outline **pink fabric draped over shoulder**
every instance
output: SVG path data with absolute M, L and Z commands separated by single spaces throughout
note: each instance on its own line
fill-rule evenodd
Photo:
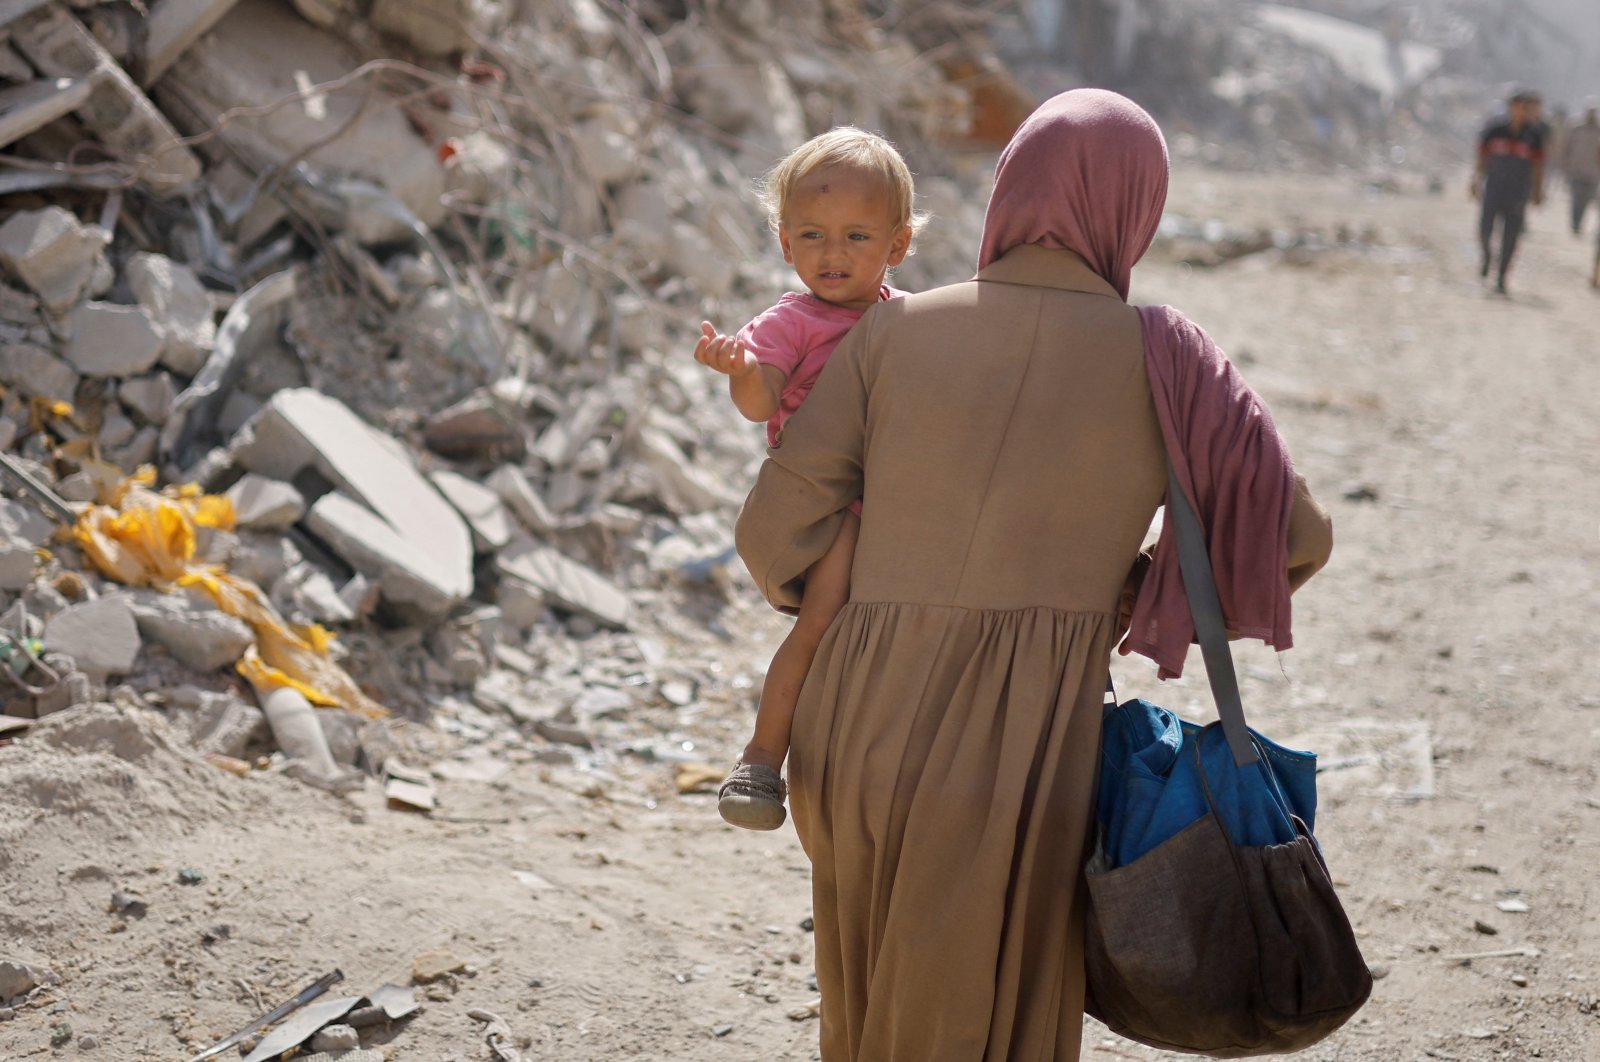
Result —
M 1292 646 L 1286 540 L 1296 484 L 1287 449 L 1266 408 L 1207 334 L 1170 306 L 1140 309 L 1148 379 L 1168 456 L 1205 529 L 1220 600 L 1230 629 L 1283 650 Z M 1109 91 L 1081 88 L 1048 100 L 1026 120 L 1000 157 L 980 251 L 980 270 L 1022 243 L 1076 252 L 1126 300 L 1133 266 L 1149 247 L 1159 226 L 1170 176 L 1166 144 L 1155 121 L 1133 101 Z M 1156 661 L 1162 679 L 1180 676 L 1193 631 L 1170 522 L 1165 524 L 1121 652 L 1137 652 Z

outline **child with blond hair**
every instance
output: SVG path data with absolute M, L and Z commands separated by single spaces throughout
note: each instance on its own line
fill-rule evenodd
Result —
M 768 445 L 777 445 L 785 422 L 800 407 L 835 348 L 860 317 L 877 302 L 904 294 L 886 284 L 888 271 L 902 262 L 925 218 L 915 211 L 912 175 L 896 149 L 882 137 L 851 127 L 840 127 L 811 139 L 787 155 L 764 179 L 763 200 L 784 257 L 808 290 L 788 293 L 732 336 L 721 334 L 707 321 L 695 350 L 696 360 L 728 377 L 731 400 L 747 419 L 767 422 Z M 788 751 L 791 722 L 801 688 L 824 634 L 847 600 L 860 513 L 860 500 L 853 504 L 831 549 L 806 574 L 804 595 L 795 624 L 775 654 L 763 685 L 753 736 L 719 792 L 719 812 L 730 824 L 756 830 L 772 830 L 784 823 L 786 787 L 780 772 Z

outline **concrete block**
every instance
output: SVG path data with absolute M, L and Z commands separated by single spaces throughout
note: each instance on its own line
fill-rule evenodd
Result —
M 66 359 L 83 375 L 97 377 L 122 377 L 144 373 L 156 364 L 164 345 L 164 339 L 143 308 L 89 300 L 75 308 L 70 317 L 71 336 L 67 344 Z
M 0 545 L 0 590 L 11 591 L 19 591 L 29 586 L 34 576 L 37 557 L 36 550 L 28 545 L 6 543 Z
M 73 367 L 44 348 L 27 344 L 0 344 L 0 380 L 26 393 L 56 401 L 73 402 L 80 376 Z
M 141 646 L 141 639 L 130 599 L 126 595 L 114 594 L 68 607 L 46 621 L 43 638 L 46 649 L 72 657 L 78 668 L 98 680 L 114 675 L 125 675 L 132 672 Z
M 125 380 L 117 387 L 117 396 L 122 405 L 137 416 L 145 423 L 159 426 L 166 422 L 178 392 L 172 376 L 164 371 L 145 376 L 134 377 Z
M 513 530 L 510 514 L 500 496 L 490 487 L 448 470 L 437 470 L 430 477 L 434 485 L 467 522 L 472 534 L 475 547 L 479 552 L 494 552 L 511 542 Z
M 290 484 L 249 472 L 225 493 L 234 506 L 238 525 L 241 529 L 256 530 L 283 530 L 298 521 L 305 512 L 305 501 L 300 492 Z
M 285 481 L 310 464 L 339 490 L 312 506 L 313 529 L 330 536 L 351 566 L 379 583 L 386 598 L 437 612 L 470 595 L 473 587 L 473 547 L 470 531 L 460 516 L 388 437 L 380 435 L 337 400 L 310 389 L 280 390 L 235 440 L 235 457 L 245 469 Z M 365 507 L 365 516 L 350 510 Z
M 557 525 L 557 519 L 551 509 L 523 471 L 517 466 L 507 464 L 497 469 L 486 479 L 486 485 L 495 491 L 510 509 L 530 530 L 541 534 L 553 531 Z
M 110 239 L 110 234 L 97 226 L 85 226 L 70 212 L 58 206 L 50 206 L 39 210 L 17 212 L 0 227 L 0 261 L 24 282 L 53 313 L 63 313 L 79 301 L 94 276 L 96 265 Z
M 96 439 L 102 451 L 110 451 L 125 445 L 133 438 L 138 429 L 138 425 L 118 408 L 113 406 L 105 411 Z
M 15 544 L 36 547 L 48 544 L 56 531 L 56 525 L 28 503 L 7 498 L 0 498 L 0 538 Z
M 299 620 L 306 620 L 325 625 L 348 623 L 357 618 L 357 612 L 343 597 L 327 573 L 311 563 L 303 562 L 288 569 L 273 587 L 272 599 L 282 612 Z
M 172 656 L 188 667 L 201 672 L 216 671 L 236 663 L 255 639 L 252 629 L 240 619 L 221 611 L 204 599 L 188 594 L 161 594 L 147 591 L 134 594 L 131 607 L 139 633 L 146 639 L 164 646 Z
M 630 616 L 630 603 L 626 593 L 598 573 L 551 548 L 524 541 L 508 547 L 497 556 L 496 565 L 502 576 L 523 580 L 540 591 L 552 605 L 587 617 L 603 625 L 616 628 L 627 628 Z
M 525 632 L 536 624 L 546 610 L 546 602 L 543 593 L 531 584 L 519 578 L 505 578 L 500 581 L 496 594 L 496 605 L 501 609 L 503 622 L 517 630 Z
M 399 604 L 412 606 L 428 614 L 443 613 L 465 597 L 467 593 L 448 593 L 422 573 L 436 568 L 434 560 L 417 541 L 406 538 L 375 513 L 340 493 L 329 493 L 314 503 L 306 517 L 307 527 L 327 543 L 330 548 L 359 572 L 376 581 L 386 599 Z
M 26 83 L 0 89 L 0 146 L 5 146 L 74 111 L 86 102 L 93 88 L 93 80 L 86 78 L 33 79 L 30 67 Z
M 162 364 L 190 378 L 199 372 L 216 341 L 214 309 L 209 295 L 191 269 L 160 254 L 139 253 L 130 258 L 124 274 L 139 304 L 158 325 L 164 343 L 160 356 Z
M 401 37 L 426 55 L 443 56 L 474 50 L 481 39 L 504 23 L 505 11 L 502 5 L 484 0 L 375 0 L 371 13 L 371 22 L 380 31 Z
M 159 440 L 159 429 L 148 425 L 138 429 L 128 442 L 106 453 L 106 460 L 127 472 L 131 472 L 144 465 L 149 465 L 155 462 Z
M 222 18 L 232 7 L 237 0 L 160 0 L 150 10 L 146 23 L 141 82 L 146 88 L 158 80 L 181 54 Z

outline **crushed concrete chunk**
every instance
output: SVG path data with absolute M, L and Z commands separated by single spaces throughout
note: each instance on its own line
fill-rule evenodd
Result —
M 8 958 L 0 958 L 0 1003 L 25 995 L 41 983 L 41 975 L 27 963 Z
M 157 361 L 164 345 L 163 338 L 150 318 L 140 307 L 87 300 L 77 307 L 70 316 L 71 337 L 65 350 L 68 361 L 83 375 L 99 377 L 118 377 L 135 375 L 149 370 Z
M 442 56 L 473 50 L 478 42 L 504 22 L 504 5 L 483 0 L 375 0 L 371 14 L 372 24 L 379 30 L 401 37 L 424 54 Z
M 537 533 L 547 533 L 555 529 L 557 522 L 555 515 L 523 471 L 516 466 L 507 464 L 497 469 L 486 480 L 487 486 L 494 490 L 516 516 L 531 530 Z
M 53 616 L 45 625 L 43 639 L 46 649 L 72 657 L 79 669 L 98 678 L 128 674 L 132 671 L 141 647 L 141 640 L 130 600 L 126 595 L 113 594 L 69 607 Z
M 97 226 L 85 226 L 69 211 L 57 206 L 50 206 L 39 210 L 17 212 L 0 227 L 0 262 L 13 271 L 53 312 L 62 313 L 78 302 L 90 284 L 103 251 L 110 239 L 110 234 Z
M 313 504 L 305 519 L 308 528 L 358 571 L 377 581 L 385 598 L 393 602 L 414 606 L 428 613 L 442 613 L 464 597 L 465 593 L 449 594 L 422 573 L 438 569 L 419 541 L 406 538 L 377 514 L 342 494 L 330 492 Z M 451 517 L 459 521 L 452 510 Z
M 0 538 L 12 543 L 32 547 L 42 546 L 49 542 L 55 531 L 56 525 L 30 505 L 16 500 L 0 498 Z
M 133 595 L 132 610 L 140 635 L 165 647 L 172 656 L 196 671 L 208 672 L 222 669 L 236 663 L 255 639 L 252 629 L 240 619 L 221 611 L 208 601 L 185 594 L 165 595 L 144 590 Z
M 157 325 L 164 339 L 160 359 L 164 365 L 183 375 L 192 377 L 199 372 L 216 340 L 216 326 L 211 298 L 191 269 L 160 254 L 140 253 L 129 259 L 125 272 L 127 282 L 139 304 Z
M 32 583 L 37 557 L 36 549 L 25 545 L 0 544 L 0 590 L 19 591 L 27 588 Z
M 528 542 L 520 542 L 505 549 L 496 557 L 496 564 L 501 573 L 525 581 L 542 592 L 549 601 L 559 607 L 588 617 L 601 624 L 616 628 L 627 628 L 630 616 L 629 598 L 625 593 L 598 573 L 551 548 Z
M 313 466 L 342 493 L 327 495 L 313 506 L 307 520 L 356 570 L 378 582 L 386 599 L 438 613 L 471 594 L 473 583 L 471 534 L 461 517 L 417 469 L 395 442 L 367 425 L 340 402 L 311 389 L 280 390 L 235 439 L 234 453 L 242 467 L 273 478 L 288 481 L 306 466 Z
M 165 422 L 178 393 L 172 376 L 164 371 L 153 374 L 126 379 L 118 386 L 117 395 L 123 406 L 135 414 L 146 424 L 159 425 Z
M 290 484 L 253 473 L 247 473 L 225 493 L 233 505 L 239 528 L 253 530 L 283 530 L 299 520 L 305 511 L 305 501 L 300 492 Z
M 438 469 L 430 477 L 435 486 L 468 523 L 476 548 L 481 552 L 494 552 L 510 542 L 513 530 L 510 516 L 503 501 L 493 489 L 454 472 Z
M 0 343 L 0 381 L 19 388 L 25 393 L 54 401 L 73 402 L 80 375 L 70 365 L 43 348 L 27 344 Z

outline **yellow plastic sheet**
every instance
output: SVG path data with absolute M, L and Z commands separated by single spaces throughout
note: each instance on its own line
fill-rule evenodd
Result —
M 196 528 L 233 529 L 237 518 L 227 497 L 205 494 L 193 485 L 154 490 L 155 472 L 146 466 L 122 482 L 104 505 L 89 506 L 79 517 L 72 534 L 90 562 L 107 577 L 125 585 L 157 588 L 198 587 L 210 595 L 220 609 L 249 623 L 258 638 L 235 667 L 262 694 L 283 686 L 293 687 L 315 705 L 342 707 L 375 718 L 388 714 L 328 655 L 333 635 L 318 625 L 303 626 L 286 622 L 255 583 L 228 573 L 223 566 L 196 561 Z

